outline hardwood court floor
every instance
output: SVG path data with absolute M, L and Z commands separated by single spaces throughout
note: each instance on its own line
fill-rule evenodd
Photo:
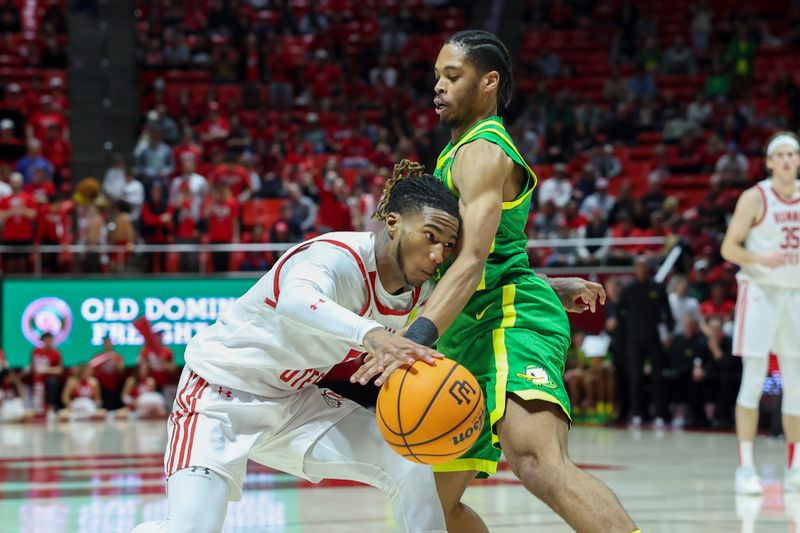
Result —
M 162 465 L 166 436 L 164 422 L 118 422 L 0 425 L 0 532 L 48 533 L 77 532 L 127 533 L 137 522 L 161 518 L 166 514 Z M 785 446 L 780 441 L 763 438 L 756 443 L 756 460 L 766 484 L 762 498 L 733 496 L 733 472 L 736 465 L 735 438 L 730 434 L 575 427 L 570 434 L 571 456 L 584 468 L 601 479 L 613 489 L 645 533 L 712 532 L 779 533 L 800 531 L 800 494 L 783 494 L 781 482 L 785 461 Z M 390 507 L 380 491 L 365 486 L 335 481 L 314 485 L 251 463 L 242 501 L 229 506 L 225 532 L 372 532 L 393 531 Z M 534 531 L 544 533 L 570 531 L 559 518 L 522 488 L 507 469 L 486 482 L 477 482 L 466 492 L 466 501 L 483 517 L 492 532 Z

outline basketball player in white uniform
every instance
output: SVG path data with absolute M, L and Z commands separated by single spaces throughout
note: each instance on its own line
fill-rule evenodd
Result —
M 420 358 L 433 365 L 438 353 L 393 333 L 404 326 L 411 312 L 425 301 L 432 288 L 429 279 L 455 245 L 460 225 L 457 199 L 432 176 L 402 176 L 403 167 L 398 165 L 377 214 L 386 221 L 381 234 L 346 232 L 330 233 L 295 246 L 243 296 L 233 303 L 214 324 L 200 331 L 186 347 L 186 363 L 168 425 L 168 442 L 165 458 L 167 480 L 168 520 L 141 524 L 133 532 L 220 532 L 229 502 L 240 499 L 248 459 L 314 482 L 327 478 L 354 480 L 383 489 L 392 501 L 397 528 L 401 531 L 446 531 L 431 468 L 407 461 L 390 449 L 379 433 L 374 414 L 335 393 L 314 385 L 336 364 L 365 354 L 412 362 Z
M 736 408 L 736 424 L 740 458 L 740 465 L 736 473 L 735 492 L 742 494 L 760 494 L 762 489 L 753 458 L 753 445 L 758 423 L 758 409 L 770 351 L 778 356 L 783 382 L 782 414 L 789 455 L 788 471 L 783 483 L 786 491 L 800 491 L 800 461 L 794 452 L 800 439 L 800 186 L 797 178 L 800 165 L 800 143 L 792 133 L 780 133 L 769 140 L 766 152 L 766 165 L 772 175 L 741 194 L 720 251 L 724 258 L 740 266 L 734 337 L 734 354 L 743 356 L 743 372 Z

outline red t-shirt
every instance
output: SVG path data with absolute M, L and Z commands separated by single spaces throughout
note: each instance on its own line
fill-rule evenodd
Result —
M 170 377 L 170 371 L 167 370 L 167 365 L 174 360 L 174 356 L 172 352 L 169 348 L 162 346 L 159 351 L 155 351 L 145 345 L 140 352 L 140 360 L 143 359 L 147 362 L 151 375 L 154 379 L 158 387 L 163 387 L 168 381 Z
M 241 165 L 233 164 L 227 164 L 223 163 L 214 168 L 208 177 L 209 182 L 212 186 L 218 183 L 222 183 L 228 186 L 232 195 L 238 198 L 242 191 L 250 188 L 250 178 L 247 169 Z
M 57 169 L 63 169 L 68 165 L 71 153 L 70 145 L 60 137 L 56 138 L 51 140 L 41 139 L 42 145 L 42 152 L 53 165 Z
M 67 241 L 69 225 L 65 212 L 59 211 L 51 211 L 47 206 L 45 209 L 39 212 L 36 237 L 36 242 L 59 243 Z
M 735 301 L 726 299 L 718 305 L 709 299 L 701 303 L 699 310 L 702 315 L 708 320 L 713 318 L 717 318 L 723 321 L 727 321 L 732 319 L 735 307 Z
M 204 211 L 208 219 L 208 234 L 211 242 L 232 242 L 234 237 L 235 223 L 239 215 L 239 209 L 238 202 L 234 198 L 218 201 L 212 201 L 210 198 L 206 200 L 206 205 Z
M 90 361 L 90 366 L 94 367 L 94 375 L 98 380 L 102 388 L 114 390 L 118 388 L 121 376 L 119 366 L 123 361 L 122 356 L 114 351 L 104 352 L 95 355 Z
M 34 225 L 35 217 L 31 219 L 20 214 L 16 214 L 5 219 L 2 229 L 2 239 L 6 241 L 32 241 L 34 237 Z M 0 199 L 0 210 L 7 210 L 20 205 L 24 205 L 31 209 L 35 209 L 36 205 L 32 197 L 27 192 L 22 192 Z
M 62 354 L 58 350 L 54 348 L 37 347 L 32 351 L 31 360 L 31 368 L 32 376 L 34 381 L 43 381 L 45 378 L 44 371 L 51 367 L 63 366 Z
M 56 193 L 56 188 L 53 182 L 49 181 L 45 181 L 40 183 L 36 183 L 32 182 L 25 185 L 24 190 L 27 193 L 33 198 L 34 202 L 45 204 L 49 201 L 47 200 Z
M 192 215 L 191 210 L 191 201 L 187 201 L 182 205 L 176 207 L 176 215 L 175 217 L 177 222 L 176 235 L 177 238 L 186 239 L 194 238 L 196 236 L 197 222 Z
M 66 118 L 59 112 L 52 111 L 50 112 L 35 112 L 30 118 L 29 123 L 34 127 L 34 135 L 40 139 L 44 138 L 45 132 L 48 127 L 52 125 L 56 127 L 60 134 L 68 127 Z
M 201 160 L 202 150 L 200 146 L 193 144 L 185 145 L 187 144 L 180 144 L 175 147 L 173 151 L 175 164 L 176 164 L 176 175 L 181 175 L 184 171 L 184 167 L 182 159 L 183 155 L 187 153 L 194 154 L 195 162 L 199 164 Z

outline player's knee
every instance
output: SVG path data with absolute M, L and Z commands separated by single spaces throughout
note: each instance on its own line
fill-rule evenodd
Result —
M 385 486 L 384 489 L 388 492 L 392 492 L 415 495 L 429 493 L 433 493 L 435 489 L 434 477 L 430 466 L 412 463 L 398 456 L 385 468 L 382 482 Z
M 565 476 L 565 470 L 573 466 L 568 457 L 562 454 L 556 453 L 539 454 L 531 452 L 515 456 L 508 459 L 511 470 L 526 486 L 531 487 L 537 497 L 546 501 L 551 494 L 560 486 L 559 480 L 563 480 Z

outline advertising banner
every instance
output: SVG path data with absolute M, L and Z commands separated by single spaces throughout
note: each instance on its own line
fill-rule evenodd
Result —
M 84 278 L 78 279 L 7 279 L 3 281 L 2 304 L 2 347 L 12 367 L 28 366 L 32 349 L 39 344 L 43 332 L 53 333 L 56 347 L 62 352 L 67 367 L 87 361 L 102 348 L 104 337 L 109 336 L 117 351 L 122 354 L 127 365 L 133 365 L 144 342 L 142 336 L 132 323 L 136 318 L 145 317 L 156 331 L 164 331 L 163 341 L 175 354 L 177 364 L 182 364 L 185 345 L 198 330 L 214 322 L 226 307 L 247 291 L 256 279 L 248 278 Z

